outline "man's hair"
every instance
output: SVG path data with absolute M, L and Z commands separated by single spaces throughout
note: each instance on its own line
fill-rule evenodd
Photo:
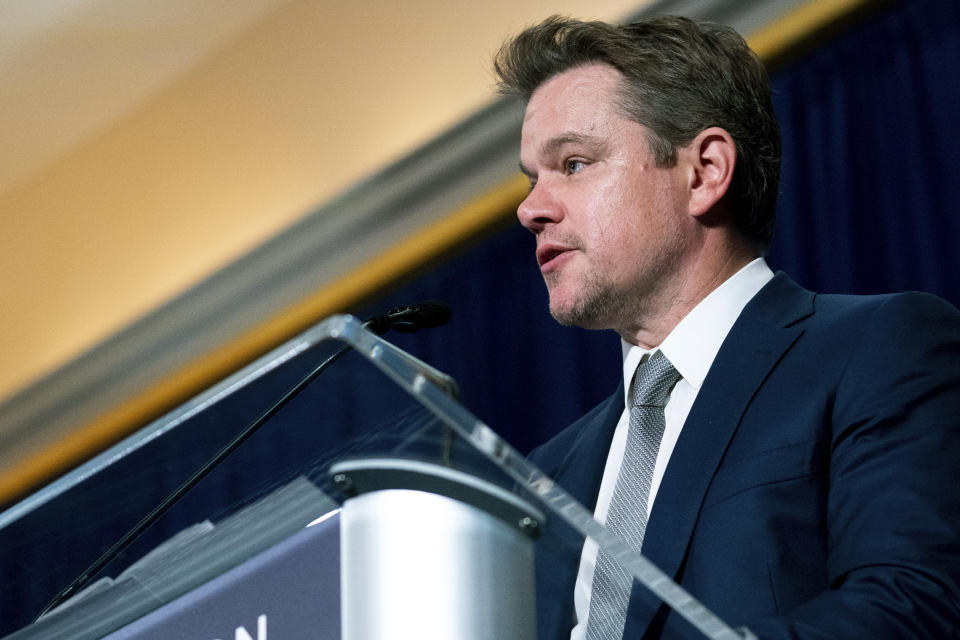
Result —
M 738 230 L 762 252 L 772 238 L 780 165 L 780 133 L 772 106 L 770 84 L 764 66 L 738 33 L 726 26 L 710 23 L 698 23 L 683 17 L 649 17 L 621 27 L 600 22 L 585 22 L 554 16 L 506 41 L 494 59 L 501 93 L 527 101 L 541 84 L 566 70 L 593 63 L 605 63 L 617 69 L 625 78 L 619 106 L 626 114 L 649 130 L 647 140 L 658 166 L 673 166 L 677 149 L 690 143 L 704 129 L 715 126 L 725 129 L 736 143 L 737 161 L 727 198 Z

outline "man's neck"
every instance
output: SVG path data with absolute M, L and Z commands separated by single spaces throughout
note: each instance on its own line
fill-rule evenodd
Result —
M 750 262 L 760 256 L 742 246 L 734 250 L 727 246 L 725 251 L 714 255 L 700 254 L 697 261 L 684 271 L 688 276 L 679 280 L 671 289 L 665 289 L 659 301 L 642 305 L 647 308 L 642 310 L 636 315 L 639 322 L 631 323 L 614 330 L 627 342 L 645 349 L 651 349 L 659 345 L 689 312 L 713 291 Z

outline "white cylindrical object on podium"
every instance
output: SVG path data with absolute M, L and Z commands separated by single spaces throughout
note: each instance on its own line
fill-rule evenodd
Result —
M 343 640 L 394 640 L 401 637 L 422 640 L 533 640 L 536 635 L 533 560 L 533 540 L 516 524 L 462 501 L 428 491 L 404 489 L 384 489 L 362 494 L 345 501 L 341 514 L 341 603 Z

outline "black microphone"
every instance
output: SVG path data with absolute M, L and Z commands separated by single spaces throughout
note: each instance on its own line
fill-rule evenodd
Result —
M 44 608 L 36 618 L 39 619 L 75 594 L 132 543 L 229 455 L 324 371 L 353 347 L 344 344 L 283 395 L 267 410 L 242 430 L 140 521 L 108 549 L 74 581 L 56 595 Z M 380 336 L 391 329 L 399 332 L 408 333 L 445 324 L 451 318 L 451 309 L 442 301 L 431 300 L 392 309 L 385 314 L 365 321 L 362 325 Z
M 403 333 L 412 333 L 422 329 L 432 328 L 444 325 L 452 316 L 450 308 L 445 302 L 435 300 L 428 300 L 405 306 L 395 307 L 383 315 L 367 320 L 363 325 L 380 336 L 391 329 Z

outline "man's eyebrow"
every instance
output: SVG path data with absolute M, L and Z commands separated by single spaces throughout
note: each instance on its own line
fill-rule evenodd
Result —
M 571 144 L 576 144 L 591 147 L 592 149 L 601 151 L 606 149 L 607 145 L 606 141 L 600 137 L 578 132 L 569 132 L 554 137 L 547 140 L 541 145 L 541 152 L 545 155 L 550 155 L 556 153 L 566 145 Z
M 592 152 L 601 152 L 607 149 L 607 144 L 606 140 L 600 137 L 582 133 L 574 132 L 568 132 L 549 139 L 542 144 L 540 150 L 541 154 L 545 156 L 551 156 L 556 154 L 565 146 L 569 144 L 575 144 L 590 147 Z M 520 172 L 533 181 L 536 177 L 536 172 L 524 166 L 521 160 L 519 167 Z
M 552 156 L 561 151 L 563 147 L 569 144 L 579 145 L 589 147 L 593 153 L 606 151 L 607 145 L 607 141 L 600 137 L 577 132 L 569 132 L 554 137 L 547 140 L 540 146 L 540 153 L 544 156 Z M 521 173 L 533 180 L 537 173 L 525 167 L 521 161 L 519 168 Z

